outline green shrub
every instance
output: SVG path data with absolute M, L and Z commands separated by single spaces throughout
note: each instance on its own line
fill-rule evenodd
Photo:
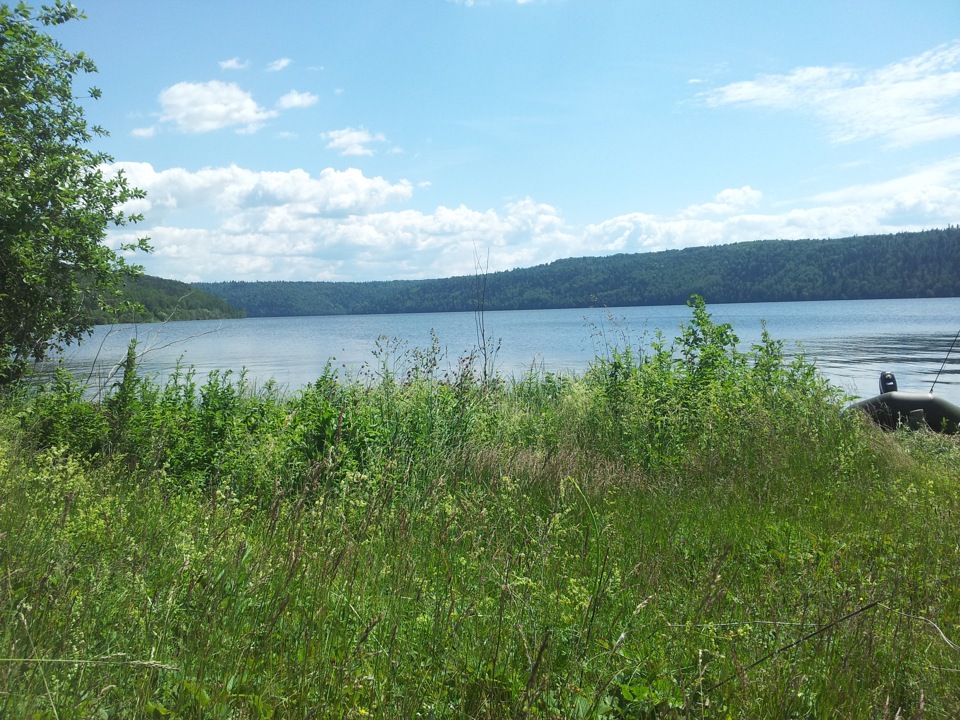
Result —
M 731 327 L 713 324 L 701 300 L 693 298 L 691 321 L 674 344 L 608 348 L 583 376 L 558 376 L 535 369 L 512 381 L 485 378 L 468 356 L 444 374 L 437 347 L 392 355 L 358 381 L 343 381 L 331 370 L 293 396 L 250 386 L 242 374 L 214 373 L 203 383 L 181 368 L 163 385 L 139 376 L 132 360 L 106 399 L 93 403 L 64 375 L 38 391 L 0 396 L 0 644 L 0 717 L 375 717 L 502 718 L 955 717 L 960 706 L 955 639 L 960 621 L 960 551 L 955 530 L 960 512 L 960 451 L 956 439 L 909 431 L 883 433 L 839 408 L 839 397 L 803 358 L 785 362 L 781 345 L 764 333 L 758 345 L 741 351 Z

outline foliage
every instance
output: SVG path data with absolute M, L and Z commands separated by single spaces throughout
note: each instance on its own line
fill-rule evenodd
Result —
M 784 432 L 826 432 L 827 428 L 816 428 L 827 415 L 819 411 L 819 405 L 834 406 L 841 396 L 820 379 L 803 356 L 788 364 L 784 361 L 781 343 L 774 341 L 764 329 L 761 342 L 746 353 L 737 349 L 738 338 L 729 324 L 714 324 L 702 298 L 695 296 L 689 301 L 694 318 L 684 326 L 674 347 L 656 341 L 648 355 L 637 354 L 628 347 L 597 359 L 585 379 L 592 387 L 590 411 L 583 416 L 588 424 L 575 430 L 585 448 L 602 446 L 604 437 L 613 434 L 622 439 L 616 448 L 638 464 L 654 468 L 684 465 L 692 460 L 700 464 L 718 455 L 740 463 L 736 451 L 744 439 L 741 426 L 757 421 L 764 427 L 784 428 Z
M 120 322 L 130 322 L 134 323 L 242 318 L 246 313 L 231 306 L 223 299 L 182 282 L 145 275 L 135 275 L 124 280 L 121 290 L 121 295 L 105 307 L 87 306 L 89 320 L 96 324 L 110 324 Z
M 0 383 L 18 377 L 31 360 L 42 360 L 53 349 L 80 339 L 93 324 L 84 309 L 85 304 L 104 305 L 123 277 L 139 269 L 126 263 L 123 257 L 103 244 L 108 225 L 122 226 L 138 219 L 123 212 L 124 203 L 143 196 L 141 192 L 129 186 L 122 174 L 108 177 L 103 166 L 112 158 L 87 146 L 93 138 L 107 135 L 103 128 L 88 125 L 82 107 L 74 95 L 74 81 L 79 74 L 96 72 L 95 64 L 83 53 L 69 53 L 41 28 L 60 25 L 82 16 L 76 7 L 59 1 L 36 12 L 25 4 L 0 6 L 0 238 Z M 142 240 L 122 250 L 147 249 L 146 241 Z M 99 98 L 99 90 L 90 88 L 89 98 Z
M 713 323 L 702 299 L 691 299 L 691 318 L 673 345 L 607 347 L 584 376 L 561 377 L 533 369 L 519 380 L 486 379 L 471 357 L 448 366 L 438 343 L 418 349 L 385 338 L 365 375 L 346 382 L 331 369 L 293 397 L 217 372 L 202 383 L 182 369 L 162 386 L 138 374 L 132 349 L 122 378 L 104 402 L 88 403 L 65 377 L 43 389 L 6 394 L 0 406 L 0 716 L 73 718 L 344 717 L 515 718 L 956 717 L 960 708 L 956 637 L 960 619 L 958 523 L 960 448 L 955 439 L 906 430 L 886 434 L 839 409 L 838 397 L 803 359 L 785 363 L 779 343 L 765 334 L 758 346 L 740 350 L 732 327 Z
M 770 240 L 648 253 L 565 259 L 537 267 L 443 279 L 378 282 L 248 282 L 196 283 L 200 287 L 245 310 L 249 316 L 280 316 L 459 311 L 500 310 L 614 306 L 681 305 L 695 293 L 714 303 L 921 297 L 951 297 L 960 295 L 960 226 L 940 230 L 824 240 Z

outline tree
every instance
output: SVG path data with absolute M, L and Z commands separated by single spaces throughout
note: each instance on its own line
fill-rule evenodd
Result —
M 114 251 L 104 243 L 108 228 L 124 226 L 141 218 L 123 211 L 125 202 L 144 197 L 143 191 L 130 187 L 122 174 L 111 174 L 106 166 L 114 158 L 89 148 L 91 139 L 108 135 L 100 126 L 89 126 L 73 89 L 74 80 L 80 73 L 96 73 L 96 65 L 82 52 L 70 53 L 44 30 L 84 17 L 75 6 L 59 1 L 36 12 L 27 4 L 0 5 L 0 384 L 19 378 L 32 361 L 38 361 L 89 333 L 93 325 L 85 308 L 106 307 L 108 299 L 118 297 L 122 280 L 143 270 L 125 260 L 121 252 L 150 249 L 145 238 Z M 88 98 L 97 100 L 101 91 L 91 87 Z

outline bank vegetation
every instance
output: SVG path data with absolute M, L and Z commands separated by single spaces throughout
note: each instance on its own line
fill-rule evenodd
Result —
M 960 706 L 960 545 L 957 541 L 960 455 L 956 439 L 905 429 L 886 434 L 843 410 L 843 399 L 804 359 L 785 361 L 780 343 L 767 335 L 750 351 L 738 352 L 733 327 L 715 324 L 701 301 L 694 299 L 691 318 L 678 340 L 631 348 L 614 335 L 583 376 L 558 376 L 535 368 L 511 381 L 487 371 L 494 357 L 445 358 L 439 345 L 416 349 L 386 338 L 360 378 L 340 378 L 333 369 L 293 396 L 225 373 L 199 379 L 186 367 L 162 384 L 138 372 L 132 351 L 124 377 L 97 403 L 66 375 L 43 388 L 7 387 L 0 414 L 0 716 L 32 718 L 723 718 L 734 717 L 953 718 Z

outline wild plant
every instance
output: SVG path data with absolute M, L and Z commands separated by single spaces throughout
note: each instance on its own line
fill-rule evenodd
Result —
M 292 395 L 248 386 L 243 376 L 215 373 L 202 382 L 182 368 L 163 384 L 139 376 L 132 362 L 106 399 L 90 403 L 67 377 L 35 392 L 0 399 L 0 717 L 430 717 L 470 718 L 953 717 L 960 706 L 956 643 L 958 543 L 960 453 L 954 440 L 905 430 L 887 435 L 840 411 L 836 394 L 803 358 L 787 362 L 780 343 L 767 336 L 747 351 L 693 299 L 692 319 L 676 342 L 605 351 L 584 376 L 558 376 L 536 368 L 514 381 L 487 382 L 468 360 L 444 371 L 436 343 L 351 382 L 329 368 L 318 381 Z

